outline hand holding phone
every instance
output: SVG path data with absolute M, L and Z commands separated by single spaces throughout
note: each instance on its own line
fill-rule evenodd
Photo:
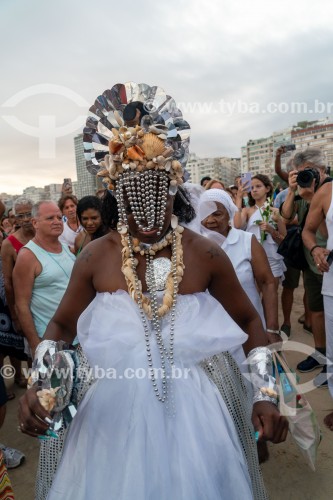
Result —
M 294 151 L 296 149 L 296 145 L 294 144 L 286 144 L 285 146 L 284 144 L 285 152 L 291 151 Z
M 252 176 L 251 172 L 246 172 L 241 174 L 241 181 L 240 181 L 243 188 L 243 189 L 249 193 L 251 190 L 251 182 Z

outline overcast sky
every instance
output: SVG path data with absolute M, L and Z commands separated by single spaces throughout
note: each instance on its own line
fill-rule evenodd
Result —
M 88 108 L 99 94 L 116 83 L 130 81 L 142 82 L 163 87 L 176 101 L 183 103 L 184 117 L 191 125 L 191 151 L 201 156 L 240 156 L 240 149 L 249 139 L 269 136 L 273 131 L 282 129 L 303 119 L 321 118 L 333 113 L 332 79 L 333 57 L 332 4 L 330 0 L 313 1 L 303 0 L 269 2 L 262 0 L 208 0 L 173 0 L 165 1 L 147 0 L 122 2 L 110 0 L 58 0 L 54 2 L 39 0 L 0 0 L 0 36 L 1 56 L 0 121 L 1 127 L 0 192 L 20 193 L 25 186 L 42 186 L 54 182 L 62 182 L 64 177 L 76 178 L 73 137 L 82 130 Z M 308 106 L 308 112 L 291 113 L 291 102 L 305 102 Z M 314 112 L 315 100 L 325 105 L 325 109 Z M 268 102 L 281 111 L 267 112 Z M 255 112 L 245 112 L 250 105 Z

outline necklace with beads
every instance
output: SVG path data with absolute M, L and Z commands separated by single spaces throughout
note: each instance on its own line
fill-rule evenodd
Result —
M 173 347 L 174 349 L 175 311 L 179 284 L 184 273 L 183 252 L 181 243 L 183 227 L 179 226 L 169 232 L 163 240 L 152 245 L 145 245 L 134 239 L 128 234 L 122 234 L 121 238 L 123 246 L 122 255 L 123 262 L 122 271 L 125 277 L 130 295 L 138 305 L 144 330 L 145 341 L 149 373 L 149 378 L 151 379 L 155 395 L 160 402 L 165 403 L 170 397 L 170 381 L 168 376 L 169 366 L 174 366 Z M 158 386 L 153 360 L 151 348 L 149 320 L 156 339 L 161 365 L 161 386 Z M 149 297 L 142 293 L 142 284 L 138 277 L 136 269 L 139 261 L 134 257 L 137 252 L 146 257 L 146 281 Z M 170 311 L 170 328 L 169 345 L 167 349 L 162 335 L 161 319 Z M 172 257 L 169 266 L 165 265 L 169 259 L 163 258 L 154 259 L 155 253 L 171 244 Z M 158 305 L 157 290 L 165 288 L 162 305 Z M 157 261 L 161 261 L 157 268 L 165 267 L 161 274 L 167 274 L 166 278 L 162 279 L 154 265 Z
M 133 241 L 132 237 L 128 234 L 121 234 L 121 241 L 123 246 L 122 253 L 122 271 L 126 280 L 130 296 L 139 304 L 139 298 L 142 305 L 143 309 L 149 320 L 152 318 L 152 314 L 151 299 L 142 293 L 142 283 L 138 279 L 136 269 L 138 265 L 138 260 L 134 256 L 134 252 L 140 252 L 141 255 L 146 255 L 147 269 L 152 266 L 152 262 L 156 252 L 164 248 L 168 245 L 172 245 L 172 269 L 166 279 L 166 284 L 162 304 L 158 309 L 157 314 L 160 319 L 170 311 L 175 293 L 178 291 L 178 286 L 182 279 L 184 273 L 183 252 L 181 241 L 184 228 L 182 226 L 178 226 L 173 230 L 164 238 L 163 242 L 159 242 L 150 246 L 145 244 L 146 248 L 136 244 L 138 240 Z M 175 274 L 176 284 L 173 278 L 173 273 Z

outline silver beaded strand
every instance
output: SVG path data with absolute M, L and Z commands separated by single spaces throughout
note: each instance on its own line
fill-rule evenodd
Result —
M 150 295 L 152 314 L 152 324 L 155 334 L 160 356 L 162 373 L 162 383 L 161 392 L 158 386 L 155 374 L 151 350 L 150 339 L 150 332 L 146 316 L 143 309 L 143 305 L 140 296 L 140 283 L 136 271 L 135 261 L 132 240 L 128 234 L 128 244 L 130 251 L 130 257 L 132 264 L 132 269 L 134 270 L 135 286 L 137 292 L 139 309 L 145 335 L 145 340 L 149 372 L 155 394 L 158 400 L 163 403 L 167 401 L 168 397 L 168 385 L 166 371 L 166 358 L 172 367 L 174 364 L 174 338 L 175 310 L 176 306 L 178 289 L 177 270 L 177 244 L 175 230 L 172 233 L 172 272 L 174 287 L 174 293 L 172 306 L 170 312 L 170 327 L 169 350 L 165 346 L 162 335 L 161 321 L 158 315 L 158 308 L 157 293 L 154 272 L 152 262 L 154 257 L 149 254 L 149 250 L 145 251 L 148 278 L 147 287 Z

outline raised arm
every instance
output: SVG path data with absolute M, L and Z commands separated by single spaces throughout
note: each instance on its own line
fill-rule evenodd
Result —
M 238 188 L 235 203 L 239 211 L 235 213 L 234 220 L 234 224 L 235 228 L 240 229 L 244 229 L 245 226 L 247 221 L 247 208 L 242 208 L 243 200 L 243 195 L 246 193 L 250 186 L 248 184 L 244 185 L 240 182 L 239 181 Z
M 282 205 L 280 211 L 281 215 L 285 220 L 287 224 L 294 219 L 295 215 L 295 196 L 297 188 L 297 184 L 296 180 L 298 172 L 294 170 L 289 173 L 288 181 L 289 185 L 288 192 L 285 201 Z
M 285 153 L 287 151 L 286 150 L 285 146 L 281 146 L 276 150 L 275 167 L 275 171 L 276 173 L 283 181 L 288 182 L 288 172 L 281 169 L 281 155 Z

